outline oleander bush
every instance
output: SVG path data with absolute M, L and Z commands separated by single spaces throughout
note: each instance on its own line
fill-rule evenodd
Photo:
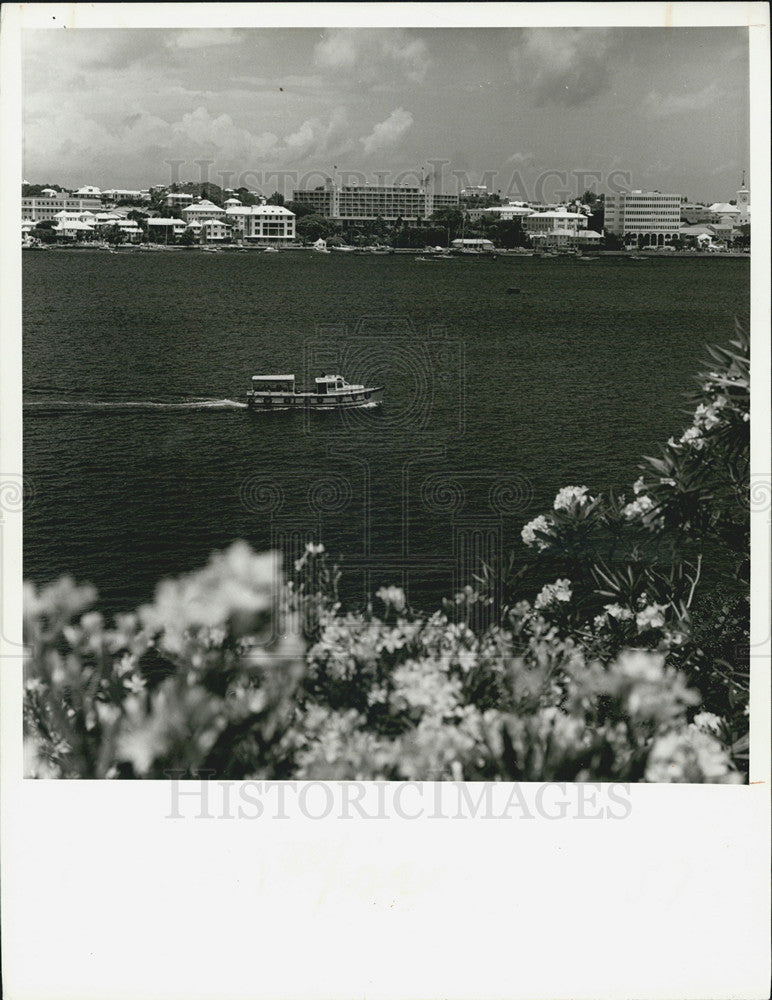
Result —
M 492 627 L 478 629 L 480 604 L 490 606 L 484 578 L 429 616 L 410 609 L 401 588 L 383 588 L 366 612 L 345 610 L 337 594 L 338 573 L 320 545 L 310 545 L 295 566 L 282 567 L 276 554 L 254 554 L 243 541 L 214 556 L 203 570 L 160 583 L 153 603 L 108 623 L 95 609 L 95 591 L 66 577 L 45 588 L 25 587 L 25 744 L 28 776 L 162 778 L 169 774 L 231 778 L 741 782 L 746 779 L 748 735 L 748 337 L 739 329 L 729 348 L 712 349 L 713 368 L 701 378 L 692 426 L 646 461 L 630 496 L 593 494 L 585 486 L 561 488 L 551 510 L 523 527 L 522 538 L 533 558 L 508 580 L 509 599 Z M 536 572 L 552 580 L 535 594 L 526 591 Z

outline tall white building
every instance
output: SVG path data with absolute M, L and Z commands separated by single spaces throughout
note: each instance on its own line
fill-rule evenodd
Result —
M 295 241 L 295 214 L 283 206 L 265 204 L 250 206 L 231 206 L 224 212 L 224 221 L 233 226 L 234 232 L 240 235 L 244 240 L 265 243 L 271 245 L 282 245 Z
M 605 196 L 605 229 L 622 238 L 625 243 L 636 243 L 640 242 L 644 245 L 665 245 L 677 237 L 680 231 L 681 195 L 658 192 L 632 191 Z

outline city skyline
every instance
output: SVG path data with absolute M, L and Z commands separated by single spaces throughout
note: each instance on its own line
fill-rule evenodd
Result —
M 209 181 L 230 173 L 236 179 L 279 172 L 359 171 L 367 176 L 431 169 L 431 161 L 443 161 L 443 187 L 452 191 L 459 175 L 513 197 L 532 195 L 537 179 L 548 171 L 596 173 L 587 183 L 604 192 L 609 174 L 629 175 L 629 187 L 677 192 L 697 201 L 723 201 L 734 196 L 749 160 L 748 31 L 737 28 L 686 28 L 242 29 L 98 29 L 27 31 L 23 40 L 23 172 L 28 182 L 130 188 L 202 178 L 199 161 L 206 161 Z

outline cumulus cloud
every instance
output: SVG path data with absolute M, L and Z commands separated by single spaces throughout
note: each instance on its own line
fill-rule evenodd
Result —
M 561 29 L 530 29 L 523 31 L 518 44 L 509 53 L 520 86 L 530 94 L 537 107 L 552 104 L 570 108 L 586 104 L 605 90 L 609 85 L 611 56 L 617 37 L 614 29 L 565 28 Z
M 391 112 L 387 119 L 375 125 L 370 135 L 360 139 L 366 155 L 392 148 L 398 144 L 412 126 L 414 120 L 412 113 L 400 107 Z
M 314 54 L 315 64 L 325 70 L 355 75 L 358 79 L 371 83 L 396 74 L 413 83 L 422 83 L 431 64 L 426 44 L 420 37 L 411 35 L 401 29 L 333 29 L 325 32 L 324 37 L 315 47 Z

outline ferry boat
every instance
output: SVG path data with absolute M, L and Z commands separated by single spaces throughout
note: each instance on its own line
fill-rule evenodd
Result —
M 315 390 L 309 392 L 297 391 L 295 387 L 295 375 L 253 375 L 251 381 L 251 386 L 246 395 L 248 407 L 256 409 L 287 408 L 344 409 L 379 405 L 382 401 L 383 386 L 370 388 L 363 385 L 348 384 L 341 375 L 325 375 L 315 379 Z

